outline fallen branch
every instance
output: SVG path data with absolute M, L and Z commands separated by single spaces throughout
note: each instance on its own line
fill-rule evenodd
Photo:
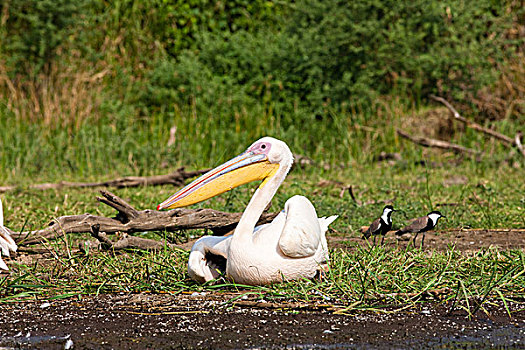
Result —
M 118 214 L 113 218 L 98 216 L 87 214 L 67 216 L 62 216 L 51 222 L 49 226 L 41 230 L 19 233 L 11 231 L 11 235 L 19 245 L 37 243 L 62 236 L 67 233 L 92 233 L 94 225 L 99 225 L 99 231 L 108 234 L 120 232 L 131 234 L 136 232 L 155 231 L 164 231 L 173 232 L 190 229 L 209 229 L 216 234 L 224 234 L 234 229 L 241 217 L 242 213 L 227 213 L 211 209 L 189 209 L 181 208 L 168 211 L 145 210 L 139 211 L 117 196 L 107 191 L 101 190 L 102 197 L 97 197 L 97 200 L 117 210 Z M 264 213 L 257 224 L 262 224 L 273 220 L 279 213 Z
M 121 188 L 128 187 L 151 186 L 163 185 L 170 184 L 176 186 L 182 186 L 187 179 L 206 173 L 209 169 L 187 172 L 181 167 L 171 174 L 161 175 L 157 175 L 145 177 L 130 176 L 102 182 L 72 182 L 62 181 L 58 183 L 47 183 L 30 185 L 29 188 L 34 189 L 46 190 L 47 189 L 58 189 L 72 187 L 112 187 Z M 0 186 L 0 193 L 16 189 L 18 186 Z
M 397 128 L 397 133 L 401 136 L 415 143 L 425 147 L 430 147 L 442 149 L 451 150 L 457 153 L 464 153 L 475 156 L 478 158 L 482 156 L 484 153 L 455 144 L 440 140 L 422 137 L 415 137 L 408 134 L 398 129 Z
M 426 290 L 419 292 L 415 293 L 405 293 L 401 292 L 399 293 L 395 293 L 375 294 L 374 298 L 382 299 L 395 298 L 404 298 L 417 299 L 421 298 L 426 299 L 440 299 L 452 293 L 452 289 L 447 287 L 443 287 L 445 288 L 433 289 Z
M 514 139 L 498 132 L 484 127 L 474 122 L 467 119 L 460 115 L 454 107 L 446 100 L 444 98 L 433 95 L 429 95 L 430 98 L 445 105 L 452 113 L 453 117 L 457 120 L 463 123 L 469 127 L 477 131 L 481 132 L 502 142 L 505 146 L 510 147 L 516 147 L 525 157 L 525 150 L 521 144 L 519 135 Z
M 359 206 L 363 205 L 362 204 L 362 202 L 356 198 L 356 197 L 353 191 L 353 186 L 351 185 L 347 187 L 342 189 L 341 194 L 340 192 L 340 197 L 342 198 L 346 189 L 348 189 L 348 191 L 353 201 Z
M 282 302 L 284 303 L 277 302 L 255 301 L 243 300 L 233 301 L 233 306 L 254 308 L 273 309 L 301 309 L 312 310 L 329 309 L 334 307 L 334 305 L 328 304 L 309 303 L 293 302 Z
M 98 240 L 100 244 L 100 248 L 103 250 L 110 250 L 114 251 L 130 249 L 155 250 L 160 250 L 167 246 L 170 248 L 187 248 L 163 241 L 159 241 L 152 239 L 148 239 L 139 237 L 131 236 L 125 233 L 115 242 L 108 238 L 106 234 L 100 231 L 100 224 L 95 224 L 92 228 L 92 236 Z M 85 252 L 85 248 L 81 246 L 81 250 Z

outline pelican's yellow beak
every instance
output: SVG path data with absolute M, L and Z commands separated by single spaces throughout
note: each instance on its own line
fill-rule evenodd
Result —
M 258 180 L 264 180 L 260 187 L 264 186 L 267 180 L 273 176 L 279 167 L 279 164 L 271 164 L 265 154 L 257 154 L 251 151 L 247 151 L 217 167 L 198 178 L 186 186 L 157 206 L 157 210 L 179 208 L 200 202 L 228 191 L 234 188 L 247 183 Z

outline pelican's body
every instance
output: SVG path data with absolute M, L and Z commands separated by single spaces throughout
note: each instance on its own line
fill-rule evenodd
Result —
M 280 281 L 284 278 L 290 280 L 302 278 L 312 278 L 321 270 L 325 269 L 329 256 L 325 234 L 329 224 L 337 217 L 323 218 L 318 218 L 314 207 L 306 197 L 300 196 L 294 196 L 287 201 L 284 210 L 270 223 L 256 228 L 252 235 L 252 244 L 243 245 L 243 242 L 231 241 L 228 253 L 228 262 L 226 266 L 226 274 L 239 284 L 265 284 Z
M 3 270 L 7 271 L 9 270 L 6 264 L 2 259 L 2 255 L 10 257 L 10 252 L 16 252 L 17 246 L 15 242 L 11 236 L 9 231 L 4 227 L 3 220 L 3 212 L 2 203 L 0 200 L 0 271 Z
M 292 154 L 285 143 L 266 136 L 250 146 L 247 151 L 199 178 L 159 205 L 158 209 L 177 207 L 194 203 L 224 192 L 237 186 L 255 180 L 263 180 L 247 206 L 232 236 L 222 237 L 207 236 L 199 239 L 192 248 L 188 265 L 189 275 L 198 282 L 206 282 L 219 276 L 217 269 L 221 263 L 213 258 L 222 257 L 225 268 L 226 275 L 237 283 L 257 285 L 302 278 L 311 278 L 324 269 L 329 258 L 325 235 L 328 225 L 338 217 L 318 218 L 315 209 L 309 200 L 302 196 L 294 196 L 287 201 L 284 210 L 270 223 L 255 228 L 255 225 L 286 176 L 293 162 Z

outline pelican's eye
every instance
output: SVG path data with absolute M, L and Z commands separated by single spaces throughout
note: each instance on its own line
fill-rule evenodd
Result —
M 249 150 L 257 154 L 268 154 L 269 150 L 270 151 L 271 146 L 272 145 L 266 142 L 261 142 L 253 145 Z

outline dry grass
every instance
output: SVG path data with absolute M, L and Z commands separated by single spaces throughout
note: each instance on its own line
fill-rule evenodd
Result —
M 510 60 L 506 66 L 500 66 L 501 76 L 494 86 L 483 89 L 472 99 L 474 103 L 483 114 L 488 116 L 491 120 L 510 119 L 521 119 L 525 114 L 525 54 L 521 53 Z
M 109 73 L 109 69 L 104 69 L 97 72 L 89 69 L 80 70 L 78 66 L 61 66 L 52 63 L 48 74 L 41 74 L 35 79 L 11 79 L 5 65 L 0 62 L 0 100 L 6 101 L 8 109 L 21 121 L 42 123 L 52 130 L 58 128 L 78 129 L 80 125 L 88 119 L 97 120 L 100 116 L 99 108 L 103 100 L 104 85 L 101 80 Z

